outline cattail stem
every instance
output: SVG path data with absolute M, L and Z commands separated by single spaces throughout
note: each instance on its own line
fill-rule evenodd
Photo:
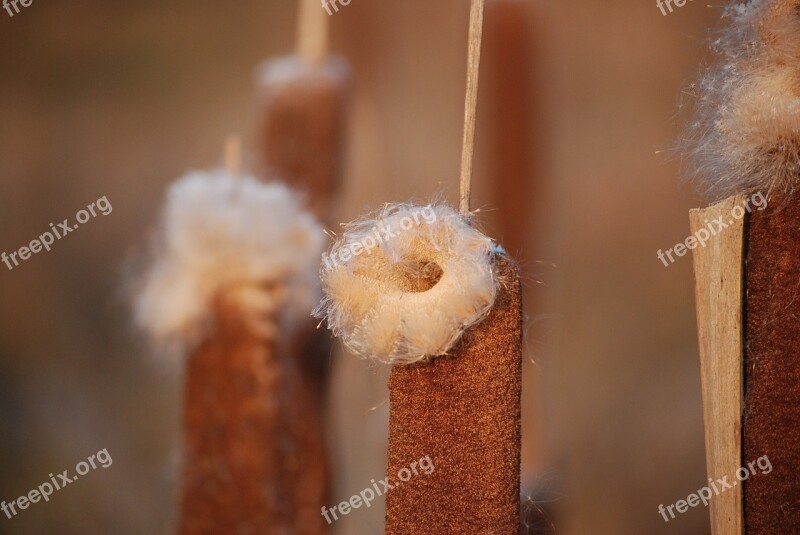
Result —
M 158 248 L 141 284 L 136 301 L 136 320 L 157 345 L 178 348 L 186 367 L 184 420 L 185 448 L 179 525 L 182 533 L 324 533 L 324 527 L 308 515 L 307 499 L 320 503 L 319 490 L 324 481 L 299 493 L 300 484 L 309 484 L 299 474 L 299 445 L 318 438 L 294 431 L 297 415 L 313 410 L 300 378 L 301 358 L 290 358 L 288 339 L 302 320 L 306 320 L 314 296 L 313 279 L 323 240 L 322 229 L 289 188 L 277 183 L 264 184 L 251 176 L 236 175 L 227 170 L 190 173 L 169 187 Z M 309 463 L 308 474 L 320 473 L 318 464 Z M 304 529 L 295 529 L 302 515 Z
M 226 139 L 224 149 L 224 167 L 229 173 L 235 176 L 240 175 L 242 171 L 242 143 L 240 135 L 231 134 Z
M 685 147 L 693 162 L 692 172 L 713 198 L 733 196 L 719 204 L 734 208 L 727 213 L 711 214 L 700 228 L 712 240 L 730 244 L 724 264 L 696 262 L 696 278 L 707 282 L 708 288 L 726 290 L 723 295 L 704 300 L 698 292 L 698 317 L 708 319 L 699 323 L 703 373 L 709 477 L 734 480 L 734 489 L 726 489 L 724 498 L 713 498 L 726 508 L 712 504 L 712 526 L 716 534 L 800 533 L 800 487 L 797 483 L 800 464 L 800 304 L 795 293 L 800 274 L 800 200 L 798 193 L 798 129 L 800 110 L 796 105 L 800 21 L 794 0 L 769 0 L 761 2 L 732 3 L 725 13 L 730 26 L 713 39 L 713 47 L 719 56 L 698 84 L 696 114 L 689 123 Z M 718 372 L 716 389 L 707 397 L 706 385 L 714 376 Z M 705 243 L 700 242 L 695 251 L 697 259 L 707 256 Z M 742 285 L 733 287 L 738 281 L 728 275 L 739 272 Z M 713 459 L 725 459 L 724 466 L 715 466 Z M 719 415 L 707 413 L 709 408 L 718 407 Z M 712 306 L 721 302 L 725 296 L 725 309 Z M 735 303 L 736 292 L 741 290 L 741 299 Z M 740 220 L 746 218 L 742 237 Z
M 299 4 L 297 28 L 297 42 L 296 49 L 299 56 L 311 63 L 316 63 L 322 60 L 328 53 L 329 31 L 329 16 L 318 0 L 299 0 Z
M 467 217 L 470 211 L 471 185 L 473 170 L 473 162 L 479 75 L 483 26 L 484 6 L 485 0 L 471 0 L 467 72 L 467 85 L 465 103 L 464 124 L 462 150 L 460 182 L 460 212 Z
M 338 264 L 329 263 L 322 270 L 324 297 L 316 312 L 352 351 L 364 357 L 393 365 L 390 383 L 390 426 L 388 478 L 398 484 L 387 496 L 386 534 L 491 533 L 509 535 L 516 533 L 519 521 L 522 310 L 520 283 L 516 266 L 491 240 L 471 226 L 463 215 L 444 205 L 422 207 L 405 205 L 387 205 L 377 216 L 351 222 L 331 251 L 346 250 L 372 239 L 372 253 L 352 256 Z M 390 242 L 375 239 L 376 228 L 406 228 Z M 436 465 L 433 471 L 420 474 L 419 460 L 427 458 Z

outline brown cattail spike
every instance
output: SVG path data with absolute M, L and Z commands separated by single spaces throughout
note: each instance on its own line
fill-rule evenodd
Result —
M 329 55 L 329 15 L 318 0 L 299 0 L 296 55 L 267 62 L 262 70 L 261 89 L 263 103 L 258 125 L 258 145 L 262 175 L 283 179 L 308 199 L 310 209 L 323 221 L 330 221 L 334 197 L 339 186 L 344 156 L 346 103 L 350 85 L 350 70 L 346 61 Z M 294 373 L 286 379 L 291 401 L 288 406 L 289 416 L 281 433 L 284 441 L 291 444 L 286 457 L 288 479 L 284 480 L 283 491 L 291 496 L 294 518 L 288 532 L 305 535 L 326 533 L 329 528 L 319 511 L 326 501 L 329 483 L 323 428 L 324 401 L 331 349 L 329 337 L 307 317 L 284 342 L 283 352 L 291 359 Z
M 497 535 L 515 535 L 518 531 L 519 522 L 522 312 L 520 283 L 516 266 L 505 256 L 497 255 L 494 262 L 499 288 L 494 307 L 483 321 L 468 330 L 448 355 L 431 362 L 393 368 L 390 383 L 391 399 L 388 476 L 396 482 L 399 471 L 423 456 L 429 456 L 436 469 L 431 475 L 410 477 L 387 494 L 386 533 L 390 535 L 425 535 L 493 533 Z
M 216 329 L 187 362 L 184 410 L 185 451 L 180 521 L 180 534 L 220 533 L 228 531 L 275 534 L 284 533 L 289 525 L 290 497 L 281 492 L 280 482 L 284 468 L 281 452 L 276 446 L 265 444 L 265 437 L 276 437 L 282 425 L 284 365 L 278 362 L 274 309 L 266 325 L 262 319 L 255 319 L 230 296 L 222 295 L 216 307 Z
M 394 365 L 390 382 L 389 480 L 400 483 L 387 496 L 386 534 L 451 534 L 476 533 L 515 534 L 519 523 L 521 376 L 522 320 L 520 282 L 515 264 L 487 237 L 470 225 L 466 217 L 444 205 L 413 206 L 389 205 L 376 216 L 349 223 L 343 235 L 325 256 L 322 277 L 324 297 L 316 312 L 353 352 L 363 357 Z M 432 474 L 403 478 L 419 459 L 429 460 L 436 467 Z
M 750 535 L 770 535 L 780 533 L 800 533 L 800 396 L 800 301 L 797 294 L 800 277 L 800 198 L 796 194 L 789 199 L 773 198 L 766 209 L 754 211 L 750 216 L 746 242 L 746 310 L 745 397 L 743 463 L 757 463 L 744 483 L 744 506 L 745 534 Z
M 319 452 L 305 445 L 320 438 L 294 429 L 312 404 L 299 379 L 302 359 L 289 357 L 288 340 L 307 317 L 316 295 L 317 259 L 321 251 L 323 231 L 314 218 L 303 209 L 293 192 L 279 183 L 263 184 L 254 178 L 220 171 L 209 173 L 192 173 L 173 184 L 167 197 L 161 242 L 137 300 L 137 319 L 156 342 L 177 344 L 186 363 L 186 383 L 184 417 L 185 446 L 179 527 L 182 533 L 324 533 L 324 525 L 309 511 L 322 503 L 320 485 L 308 486 L 306 475 L 322 482 L 320 463 L 307 463 L 309 470 L 301 472 L 303 461 L 297 451 Z
M 350 78 L 350 67 L 340 58 L 330 57 L 313 64 L 295 56 L 268 62 L 261 70 L 262 116 L 259 126 L 258 139 L 263 175 L 283 178 L 308 197 L 311 209 L 322 219 L 328 219 L 334 196 L 340 184 L 340 175 L 343 164 L 345 141 L 345 119 Z

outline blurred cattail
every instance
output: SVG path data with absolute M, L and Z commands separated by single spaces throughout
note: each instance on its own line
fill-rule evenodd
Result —
M 351 85 L 350 65 L 342 58 L 329 53 L 329 16 L 316 0 L 299 0 L 297 42 L 294 55 L 270 60 L 259 68 L 257 89 L 260 101 L 256 116 L 255 135 L 259 173 L 266 177 L 278 176 L 307 200 L 309 208 L 321 221 L 330 224 L 335 196 L 341 184 L 345 148 L 347 107 Z M 293 529 L 297 533 L 323 533 L 327 527 L 320 512 L 330 486 L 326 446 L 323 430 L 324 404 L 330 367 L 331 353 L 330 337 L 310 320 L 288 339 L 288 351 L 299 365 L 298 373 L 291 380 L 296 397 L 304 402 L 292 405 L 294 411 L 286 432 L 294 438 L 296 445 L 289 463 L 294 482 L 287 490 L 292 496 L 293 506 L 298 513 Z
M 258 83 L 260 106 L 256 129 L 256 140 L 262 175 L 281 177 L 308 198 L 311 209 L 323 220 L 329 219 L 332 202 L 341 182 L 346 136 L 345 128 L 351 81 L 351 69 L 346 60 L 328 52 L 328 16 L 317 0 L 299 0 L 297 43 L 295 54 L 268 61 L 259 68 Z
M 181 497 L 180 529 L 182 533 L 237 532 L 284 533 L 295 525 L 297 511 L 287 490 L 292 488 L 294 477 L 290 462 L 298 439 L 289 433 L 296 406 L 304 402 L 292 388 L 300 365 L 287 355 L 286 346 L 289 335 L 303 325 L 316 294 L 316 264 L 324 234 L 314 217 L 304 211 L 294 193 L 281 184 L 263 184 L 254 178 L 223 171 L 190 174 L 170 186 L 164 211 L 159 245 L 136 302 L 136 321 L 160 344 L 169 344 L 186 358 L 184 421 L 185 449 Z
M 793 0 L 754 0 L 745 3 L 736 2 L 726 9 L 724 15 L 731 24 L 712 41 L 716 60 L 690 92 L 696 100 L 696 115 L 689 125 L 682 148 L 690 158 L 690 175 L 713 202 L 733 195 L 757 192 L 790 194 L 795 190 L 800 166 L 800 30 L 799 3 Z

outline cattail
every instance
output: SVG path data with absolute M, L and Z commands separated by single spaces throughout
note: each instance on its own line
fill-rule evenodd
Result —
M 497 245 L 471 225 L 470 196 L 484 0 L 471 0 L 468 71 L 460 187 L 460 214 L 445 205 L 412 206 L 408 204 L 388 205 L 378 213 L 345 226 L 344 234 L 323 257 L 322 278 L 324 298 L 315 312 L 352 352 L 362 357 L 391 365 L 389 441 L 385 533 L 390 534 L 436 534 L 491 533 L 509 535 L 518 533 L 520 508 L 521 378 L 522 313 L 520 284 L 516 266 Z M 417 471 L 424 459 L 431 470 Z
M 261 106 L 256 135 L 262 171 L 265 175 L 282 177 L 309 199 L 310 208 L 323 219 L 329 219 L 332 200 L 341 183 L 340 176 L 343 167 L 347 108 L 351 86 L 351 70 L 347 61 L 329 52 L 328 33 L 328 16 L 316 0 L 299 0 L 297 43 L 295 54 L 268 61 L 259 68 L 258 81 Z
M 295 187 L 309 198 L 311 209 L 322 216 L 327 217 L 336 190 L 340 184 L 339 176 L 343 165 L 345 120 L 350 79 L 350 67 L 342 58 L 331 56 L 314 63 L 296 55 L 270 61 L 261 67 L 259 74 L 259 90 L 262 101 L 262 119 L 257 133 L 264 175 L 286 177 Z
M 686 148 L 693 161 L 692 173 L 712 200 L 724 200 L 704 210 L 693 210 L 691 218 L 695 236 L 717 220 L 719 235 L 695 251 L 696 288 L 702 365 L 708 475 L 713 480 L 725 477 L 743 482 L 711 501 L 712 530 L 715 534 L 744 533 L 751 535 L 800 532 L 800 486 L 796 485 L 800 464 L 800 332 L 800 307 L 792 289 L 800 278 L 800 194 L 797 187 L 800 172 L 800 1 L 765 0 L 735 4 L 725 12 L 731 24 L 713 44 L 719 61 L 706 72 L 697 87 L 697 116 L 690 126 Z
M 317 0 L 299 0 L 297 47 L 293 55 L 270 60 L 259 68 L 258 77 L 259 106 L 255 133 L 260 173 L 265 176 L 278 176 L 307 199 L 309 210 L 322 221 L 330 222 L 334 199 L 341 182 L 345 148 L 347 104 L 351 86 L 349 64 L 342 58 L 328 52 L 328 16 Z M 328 526 L 319 512 L 325 503 L 330 484 L 323 428 L 324 403 L 331 356 L 331 342 L 328 334 L 309 321 L 289 339 L 288 350 L 299 366 L 298 372 L 291 380 L 295 396 L 304 402 L 292 405 L 293 415 L 283 433 L 292 437 L 295 444 L 288 465 L 291 476 L 284 491 L 289 494 L 296 514 L 292 529 L 294 533 L 315 534 L 327 532 Z
M 386 206 L 379 214 L 346 225 L 344 234 L 324 257 L 322 272 L 324 297 L 316 312 L 352 352 L 362 357 L 393 365 L 390 381 L 390 424 L 388 477 L 398 485 L 387 494 L 386 533 L 517 533 L 519 519 L 521 344 L 521 297 L 516 265 L 488 238 L 472 227 L 464 216 L 443 205 L 415 206 L 403 204 Z M 427 455 L 436 467 L 431 474 L 403 480 L 402 473 L 411 463 Z
M 181 495 L 180 532 L 185 533 L 237 532 L 286 533 L 295 525 L 297 512 L 285 488 L 294 475 L 290 471 L 295 439 L 280 430 L 290 428 L 296 406 L 305 402 L 293 389 L 300 365 L 288 356 L 286 346 L 290 334 L 303 326 L 316 295 L 314 260 L 321 250 L 323 234 L 314 217 L 304 211 L 294 193 L 280 183 L 264 184 L 251 177 L 220 171 L 209 173 L 193 173 L 177 181 L 169 189 L 157 251 L 137 298 L 136 320 L 158 344 L 170 346 L 185 358 L 184 455 Z

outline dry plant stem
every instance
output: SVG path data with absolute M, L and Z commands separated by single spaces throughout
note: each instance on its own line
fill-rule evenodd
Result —
M 746 364 L 745 373 L 744 460 L 750 462 L 767 455 L 773 468 L 772 473 L 751 475 L 744 485 L 745 534 L 750 535 L 770 535 L 780 533 L 800 533 L 800 258 L 800 196 L 796 195 L 787 198 L 773 197 L 765 210 L 751 213 L 746 240 Z
M 282 406 L 285 402 L 283 365 L 279 360 L 274 334 L 257 327 L 236 302 L 222 295 L 217 303 L 215 329 L 202 345 L 190 355 L 187 364 L 184 413 L 185 447 L 180 532 L 184 534 L 221 533 L 225 532 L 281 534 L 288 530 L 291 505 L 278 483 L 284 478 L 281 445 L 268 439 L 277 436 L 282 424 Z
M 241 137 L 237 135 L 231 135 L 226 138 L 224 149 L 224 166 L 231 174 L 236 175 L 241 174 L 242 168 L 242 144 Z
M 463 215 L 468 215 L 470 211 L 471 183 L 473 168 L 473 161 L 478 88 L 484 8 L 485 0 L 471 0 L 468 52 L 467 81 L 461 167 L 460 186 L 460 210 Z
M 494 307 L 483 321 L 467 331 L 448 356 L 437 358 L 430 362 L 393 368 L 390 380 L 390 428 L 388 474 L 396 483 L 398 471 L 428 454 L 436 467 L 432 474 L 414 476 L 387 494 L 386 533 L 390 535 L 431 535 L 476 533 L 517 534 L 519 522 L 520 452 L 521 430 L 521 290 L 516 266 L 505 256 L 496 256 L 495 267 L 500 286 Z
M 739 219 L 707 243 L 706 247 L 694 249 L 695 290 L 700 353 L 707 468 L 707 476 L 714 481 L 725 476 L 732 477 L 742 464 L 741 445 L 742 382 L 742 304 L 743 250 L 742 246 L 744 223 Z M 713 535 L 739 535 L 743 534 L 742 511 L 742 487 L 738 486 L 714 497 L 709 506 Z M 719 217 L 729 218 L 733 207 L 742 205 L 744 197 L 734 197 L 702 210 L 692 210 L 690 214 L 691 228 L 694 233 Z
M 309 62 L 314 63 L 322 60 L 328 52 L 329 30 L 329 16 L 320 4 L 319 0 L 299 0 L 299 6 L 297 30 L 297 53 Z

